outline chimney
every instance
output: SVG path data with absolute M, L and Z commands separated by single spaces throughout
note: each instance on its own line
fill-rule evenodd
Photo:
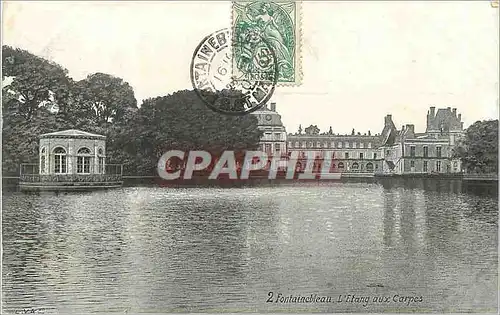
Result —
M 271 109 L 270 110 L 275 112 L 276 110 L 276 103 L 275 102 L 271 102 Z
M 433 106 L 431 107 L 430 108 L 430 116 L 433 117 L 435 116 L 435 107 Z
M 391 125 L 393 124 L 392 119 L 392 115 L 388 114 L 388 116 L 387 114 L 384 121 L 384 125 Z
M 453 112 L 454 117 L 457 117 L 456 113 L 457 115 L 457 108 L 453 108 L 452 112 Z
M 451 112 L 451 107 L 447 107 L 448 112 Z
M 461 114 L 458 114 L 458 117 L 457 117 L 460 122 L 461 120 Z
M 406 127 L 407 131 L 407 135 L 409 133 L 414 134 L 414 125 L 412 124 L 407 124 Z

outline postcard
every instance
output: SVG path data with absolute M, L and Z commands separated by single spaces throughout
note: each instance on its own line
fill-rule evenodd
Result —
M 498 313 L 498 126 L 499 104 L 499 1 L 339 1 L 239 0 L 231 1 L 2 1 L 2 282 L 1 312 L 7 314 L 50 314 L 291 313 Z

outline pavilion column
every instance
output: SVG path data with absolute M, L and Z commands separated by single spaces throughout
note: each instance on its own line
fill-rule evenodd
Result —
M 67 172 L 68 174 L 72 174 L 75 173 L 73 169 L 74 165 L 74 155 L 73 151 L 74 151 L 73 145 L 74 147 L 73 139 L 68 139 L 68 150 L 66 158 L 67 159 L 66 164 L 67 162 Z
M 94 140 L 94 150 L 93 148 L 94 156 L 91 164 L 93 169 L 91 171 L 92 174 L 96 174 L 99 173 L 99 167 L 98 162 L 99 164 L 98 153 L 98 147 L 97 142 L 98 141 Z

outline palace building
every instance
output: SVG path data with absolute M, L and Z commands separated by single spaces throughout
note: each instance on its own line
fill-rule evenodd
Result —
M 258 128 L 263 131 L 263 135 L 260 141 L 260 151 L 265 152 L 269 156 L 287 156 L 287 151 L 286 142 L 287 138 L 286 129 L 282 122 L 281 117 L 276 111 L 276 103 L 272 102 L 269 109 L 266 103 L 266 106 L 259 110 L 252 113 L 258 119 Z
M 300 126 L 297 133 L 287 135 L 289 155 L 294 151 L 298 151 L 299 160 L 306 160 L 308 152 L 313 152 L 312 154 L 316 159 L 321 161 L 325 156 L 326 151 L 330 153 L 333 161 L 330 168 L 330 172 L 376 172 L 382 169 L 382 158 L 379 147 L 381 143 L 379 135 L 355 133 L 354 129 L 351 135 L 345 135 L 333 134 L 331 126 L 329 132 L 321 133 L 317 126 L 311 125 L 303 130 Z M 317 162 L 316 169 L 321 168 L 321 163 Z M 303 162 L 300 166 L 304 167 Z
M 385 120 L 383 134 L 383 143 L 381 147 L 384 157 L 384 173 L 405 174 L 421 174 L 462 173 L 461 160 L 453 157 L 453 149 L 459 140 L 464 136 L 463 123 L 461 120 L 461 114 L 457 114 L 456 109 L 446 108 L 438 109 L 436 113 L 436 107 L 431 107 L 427 114 L 427 125 L 426 132 L 422 133 L 416 133 L 412 124 L 408 124 L 397 130 L 392 120 L 392 115 L 386 115 Z
M 308 154 L 312 154 L 315 159 L 314 170 L 319 171 L 326 155 L 333 156 L 329 172 L 342 173 L 403 174 L 419 174 L 462 173 L 460 160 L 453 157 L 453 148 L 464 135 L 463 123 L 456 109 L 451 107 L 438 109 L 431 107 L 427 114 L 427 127 L 424 133 L 416 133 L 413 124 L 405 124 L 398 131 L 392 119 L 392 115 L 386 115 L 382 132 L 372 135 L 370 131 L 362 134 L 353 130 L 351 134 L 335 134 L 330 126 L 329 132 L 323 132 L 315 125 L 311 125 L 303 130 L 300 125 L 298 132 L 286 134 L 286 129 L 282 122 L 281 117 L 277 112 L 275 103 L 271 103 L 271 108 L 267 108 L 254 112 L 259 122 L 259 129 L 263 130 L 264 134 L 261 140 L 261 150 L 265 152 L 270 156 L 290 156 L 296 150 L 299 158 L 298 167 L 304 169 Z

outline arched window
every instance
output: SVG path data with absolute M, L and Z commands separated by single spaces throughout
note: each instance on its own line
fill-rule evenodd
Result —
M 91 157 L 91 153 L 90 149 L 86 148 L 80 148 L 77 152 L 77 173 L 84 174 L 88 174 L 90 173 Z
M 344 163 L 343 162 L 339 162 L 338 164 L 338 168 L 341 169 L 345 168 L 344 167 Z
M 102 147 L 101 149 L 100 147 L 98 150 L 98 173 L 100 174 L 104 174 L 105 164 L 105 158 Z
M 358 169 L 359 168 L 359 164 L 356 162 L 355 161 L 352 165 L 352 169 Z
M 370 162 L 366 164 L 366 167 L 367 171 L 373 171 L 374 167 L 372 163 Z
M 40 155 L 40 174 L 44 174 L 46 170 L 46 159 L 45 154 L 46 150 L 44 146 L 41 150 Z
M 67 166 L 66 151 L 63 147 L 58 147 L 54 149 L 54 173 L 59 174 L 65 174 L 67 171 Z

